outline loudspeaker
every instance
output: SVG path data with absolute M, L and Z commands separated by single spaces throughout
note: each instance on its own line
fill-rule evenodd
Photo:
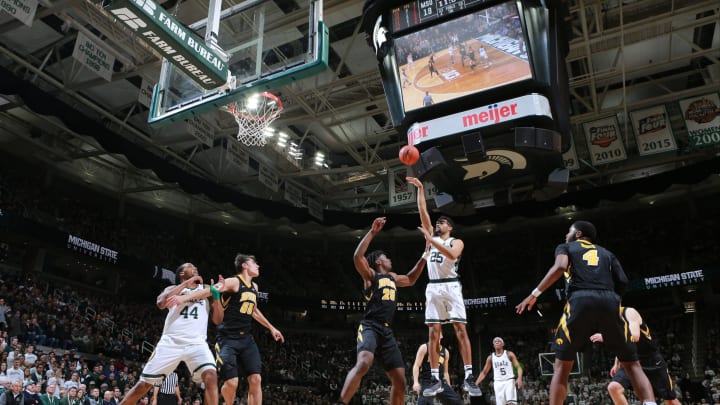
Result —
M 546 201 L 554 198 L 564 193 L 567 189 L 570 171 L 565 168 L 556 168 L 548 175 L 547 182 L 544 186 L 533 191 L 533 198 L 538 201 Z
M 515 127 L 515 147 L 526 147 L 535 148 L 535 128 L 531 127 Z
M 558 132 L 542 128 L 535 128 L 535 147 L 538 149 L 548 150 L 552 150 L 560 152 L 562 147 L 561 142 L 561 136 Z
M 423 152 L 422 151 L 420 158 L 416 164 L 412 166 L 413 171 L 416 177 L 422 180 L 431 170 L 441 167 L 448 166 L 438 147 L 433 147 Z
M 562 144 L 561 134 L 555 131 L 547 129 L 530 127 L 515 127 L 515 147 L 524 147 L 561 152 Z
M 464 135 L 463 134 L 462 139 L 463 148 L 466 155 L 477 152 L 485 152 L 485 148 L 482 136 L 479 132 L 470 134 Z
M 440 208 L 449 204 L 454 203 L 454 199 L 451 194 L 444 193 L 440 193 L 436 194 L 434 198 L 435 204 L 437 208 Z

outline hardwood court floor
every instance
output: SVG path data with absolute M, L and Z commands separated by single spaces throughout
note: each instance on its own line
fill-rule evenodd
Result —
M 439 73 L 431 76 L 428 66 L 429 56 L 413 61 L 414 69 L 407 64 L 401 65 L 400 69 L 405 69 L 408 77 L 412 84 L 402 88 L 405 110 L 411 110 L 421 107 L 426 90 L 432 96 L 434 103 L 445 101 L 473 93 L 480 90 L 498 86 L 504 83 L 517 81 L 531 78 L 531 70 L 527 61 L 488 45 L 484 45 L 492 65 L 488 66 L 481 60 L 478 50 L 483 43 L 474 39 L 465 42 L 466 48 L 472 47 L 475 51 L 476 66 L 472 70 L 469 64 L 469 59 L 465 57 L 464 66 L 460 61 L 460 53 L 456 46 L 454 53 L 454 64 L 451 64 L 447 48 L 435 53 L 435 67 Z

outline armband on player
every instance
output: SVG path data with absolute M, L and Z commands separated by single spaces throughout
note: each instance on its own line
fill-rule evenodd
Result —
M 220 291 L 212 285 L 211 284 L 210 289 L 211 293 L 214 300 L 219 300 L 220 298 Z
M 536 298 L 538 298 L 542 293 L 543 292 L 538 289 L 539 288 L 535 288 L 530 294 Z

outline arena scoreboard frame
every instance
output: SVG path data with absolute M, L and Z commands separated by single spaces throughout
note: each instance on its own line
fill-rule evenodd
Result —
M 516 0 L 370 0 L 364 6 L 364 28 L 369 42 L 375 51 L 393 125 L 408 136 L 408 142 L 423 151 L 421 161 L 413 168 L 419 177 L 426 175 L 442 191 L 470 203 L 473 185 L 481 181 L 506 186 L 523 182 L 537 184 L 542 188 L 549 183 L 557 189 L 535 195 L 548 199 L 567 185 L 567 172 L 562 170 L 562 153 L 571 147 L 569 88 L 565 64 L 568 47 L 564 17 L 567 11 L 562 1 Z

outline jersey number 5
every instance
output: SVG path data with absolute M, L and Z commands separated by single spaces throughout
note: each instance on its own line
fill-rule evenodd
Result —
M 599 262 L 599 257 L 596 249 L 592 249 L 583 254 L 582 258 L 586 261 L 588 265 L 593 266 L 597 266 Z

